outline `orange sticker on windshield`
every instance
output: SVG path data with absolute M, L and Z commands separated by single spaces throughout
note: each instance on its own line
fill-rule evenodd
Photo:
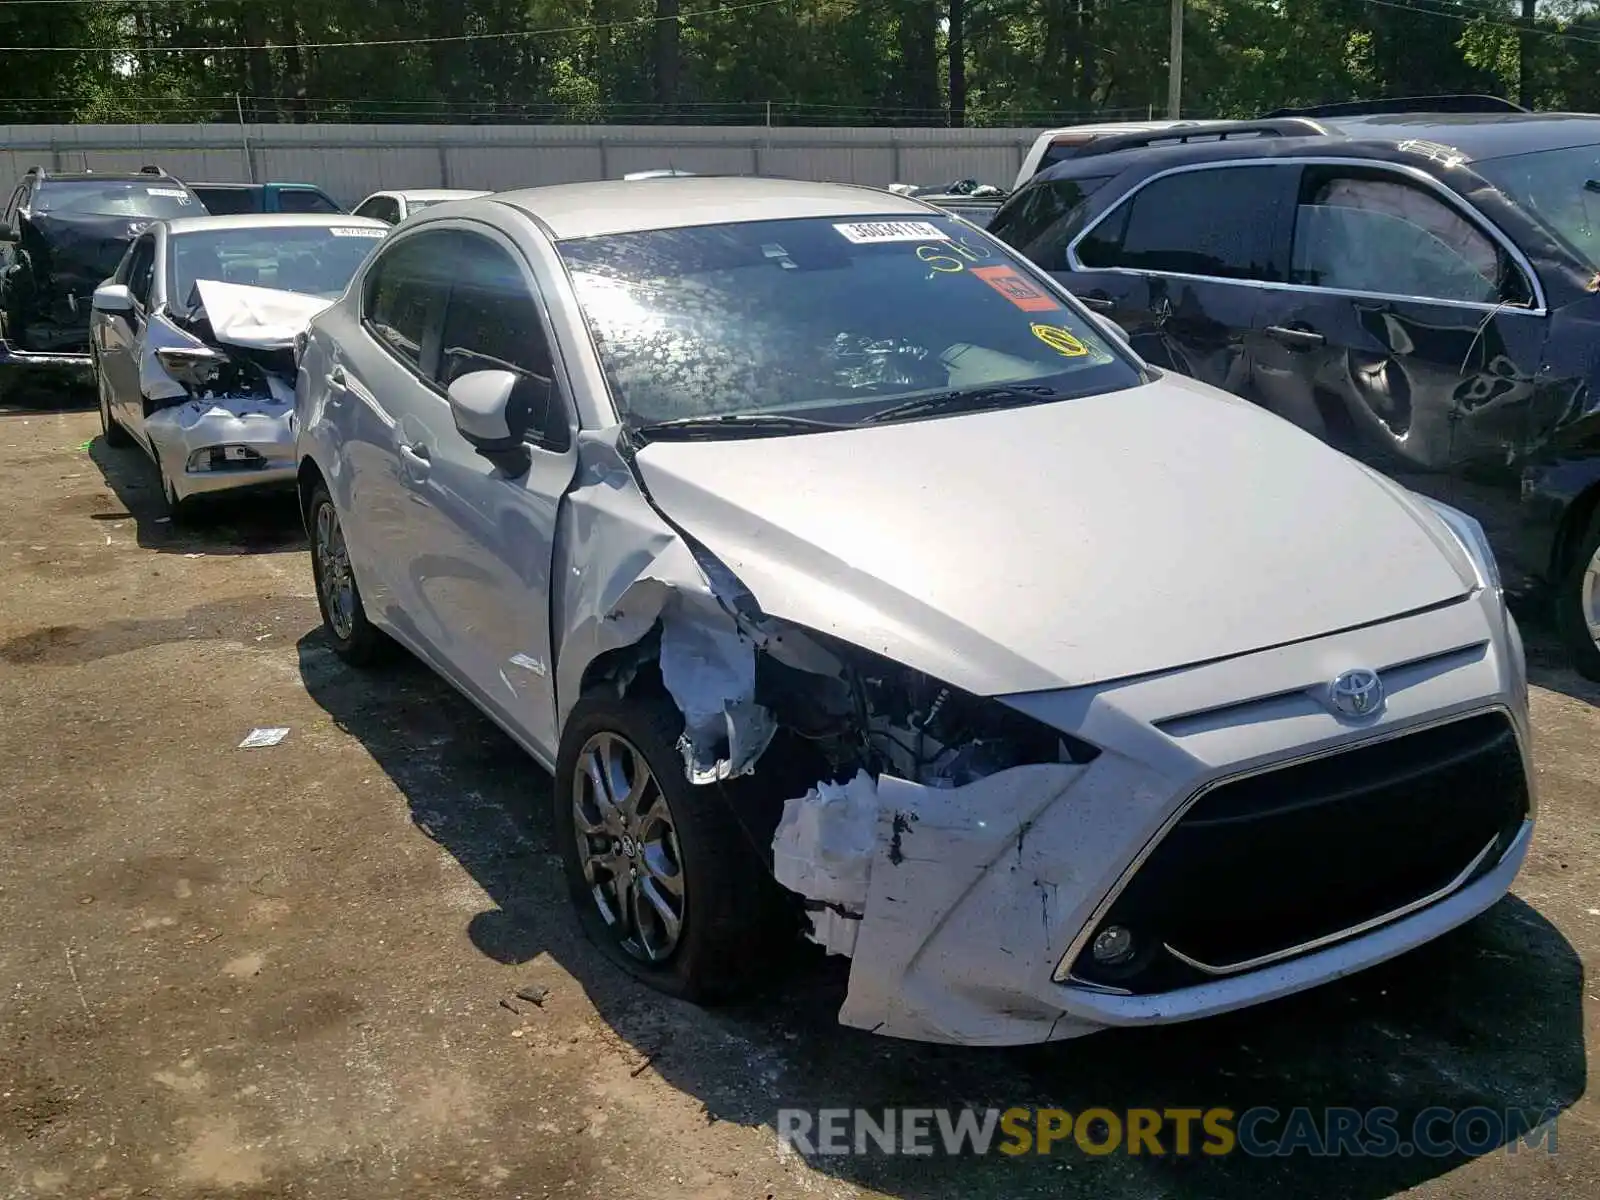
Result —
M 971 273 L 994 289 L 1020 309 L 1030 312 L 1056 310 L 1062 307 L 1060 303 L 1009 266 L 993 266 L 973 269 Z
M 1030 327 L 1034 335 L 1057 353 L 1067 357 L 1077 357 L 1089 355 L 1089 349 L 1068 330 L 1059 326 L 1035 323 Z

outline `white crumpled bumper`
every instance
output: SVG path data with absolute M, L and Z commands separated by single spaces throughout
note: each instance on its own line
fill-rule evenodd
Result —
M 163 471 L 181 498 L 244 488 L 293 486 L 296 475 L 293 395 L 287 398 L 256 396 L 192 400 L 156 411 L 146 421 L 146 431 L 161 461 Z
M 773 845 L 778 881 L 812 899 L 813 939 L 853 959 L 841 1023 L 907 1039 L 974 1045 L 1024 1044 L 1071 1037 L 1114 1026 L 1176 1022 L 1233 1010 L 1309 988 L 1401 954 L 1470 919 L 1504 896 L 1528 851 L 1534 799 L 1527 754 L 1526 684 L 1519 640 L 1496 595 L 1484 593 L 1447 608 L 1331 637 L 1119 685 L 1010 698 L 1009 703 L 1100 748 L 1094 762 L 1015 767 L 959 789 L 929 788 L 883 776 L 790 800 Z M 1212 786 L 1485 714 L 1502 716 L 1513 732 L 1528 813 L 1472 876 L 1428 903 L 1274 963 L 1170 990 L 1135 994 L 1077 980 L 1067 972 L 1107 909 L 1193 800 Z M 1378 716 L 1358 722 L 1335 716 L 1321 700 L 1329 680 L 1360 665 L 1379 671 L 1389 694 Z

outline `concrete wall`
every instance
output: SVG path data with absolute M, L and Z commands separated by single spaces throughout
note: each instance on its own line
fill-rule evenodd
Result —
M 1037 130 L 1021 129 L 696 127 L 692 126 L 164 125 L 0 126 L 0 200 L 27 167 L 112 170 L 155 164 L 184 179 L 221 181 L 305 181 L 317 183 L 348 206 L 374 191 L 405 187 L 458 187 L 490 190 L 617 177 L 632 171 L 670 166 L 693 172 L 766 175 L 880 185 L 896 182 L 935 184 L 968 177 L 1009 187 Z

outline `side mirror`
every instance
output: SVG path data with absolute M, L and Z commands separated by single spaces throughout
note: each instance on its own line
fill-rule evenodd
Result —
M 457 430 L 484 457 L 513 477 L 525 473 L 531 464 L 531 453 L 525 439 L 528 432 L 544 429 L 548 414 L 551 387 L 546 381 L 501 369 L 487 369 L 466 373 L 450 384 L 447 392 Z
M 112 283 L 106 283 L 99 286 L 93 294 L 92 306 L 95 310 L 108 313 L 123 314 L 132 312 L 134 307 L 133 297 L 127 285 Z

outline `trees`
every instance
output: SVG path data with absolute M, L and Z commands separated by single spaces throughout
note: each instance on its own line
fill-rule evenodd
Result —
M 292 0 L 123 0 L 75 4 L 19 2 L 0 5 L 0 122 L 199 119 L 304 120 L 674 120 L 764 123 L 1035 124 L 1099 115 L 1130 117 L 1164 109 L 1169 0 L 325 0 L 312 6 Z M 1542 107 L 1592 107 L 1600 97 L 1598 0 L 1186 0 L 1185 115 L 1246 115 L 1289 103 L 1445 91 L 1491 91 Z

